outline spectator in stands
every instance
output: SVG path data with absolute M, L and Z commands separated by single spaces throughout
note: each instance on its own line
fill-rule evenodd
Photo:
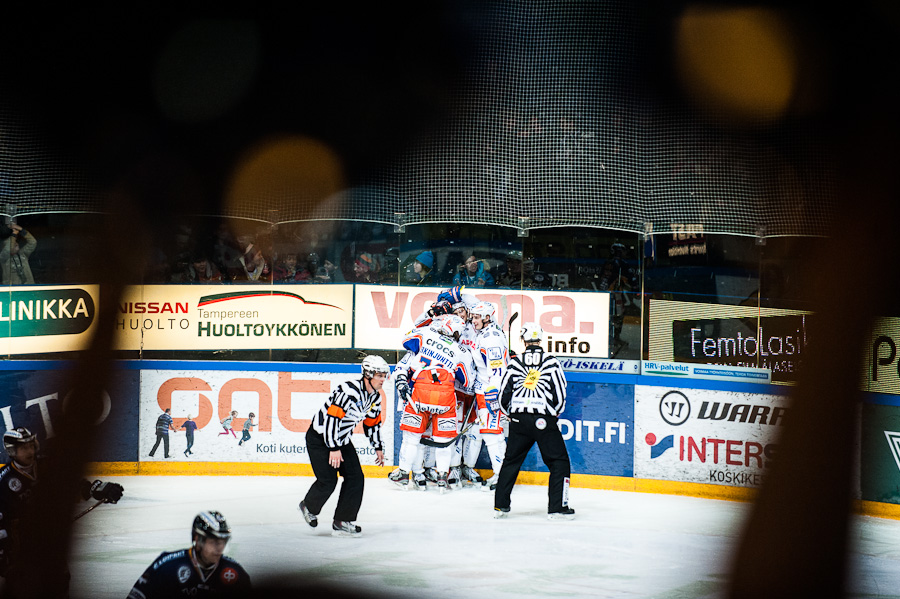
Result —
M 464 285 L 468 287 L 489 287 L 494 285 L 494 277 L 488 272 L 489 268 L 486 262 L 480 260 L 473 254 L 467 258 L 464 265 L 460 266 L 460 271 L 453 277 L 453 285 L 456 286 Z
M 0 263 L 2 263 L 2 285 L 11 285 L 34 284 L 35 282 L 29 262 L 29 258 L 37 246 L 37 241 L 31 234 L 15 222 L 7 226 L 3 224 L 0 233 Z
M 241 269 L 240 259 L 243 255 L 245 246 L 240 246 L 229 227 L 225 223 L 221 223 L 218 227 L 215 234 L 213 245 L 213 261 L 218 267 L 221 272 L 226 273 L 228 281 L 230 280 L 234 273 Z
M 312 274 L 307 268 L 298 266 L 298 256 L 294 253 L 289 253 L 284 255 L 281 261 L 275 266 L 274 273 L 274 281 L 280 283 L 287 283 L 308 282 L 312 278 Z
M 272 273 L 267 260 L 263 255 L 262 248 L 256 244 L 251 242 L 246 247 L 244 254 L 239 259 L 240 267 L 235 268 L 232 278 L 233 282 L 260 282 L 258 283 L 270 282 L 272 278 Z
M 189 283 L 214 284 L 223 282 L 223 275 L 216 266 L 204 254 L 195 254 L 190 260 L 187 266 L 177 277 L 173 277 L 173 282 Z
M 501 269 L 501 273 L 497 280 L 498 285 L 502 287 L 521 288 L 542 288 L 550 286 L 551 279 L 546 273 L 536 270 L 534 259 L 530 257 L 523 258 L 523 251 L 513 250 L 507 254 L 505 268 Z
M 507 287 L 520 288 L 522 285 L 522 271 L 523 253 L 518 250 L 512 250 L 507 253 L 505 266 L 501 267 L 499 275 L 497 279 L 497 284 L 502 287 Z
M 379 266 L 370 253 L 363 253 L 354 261 L 354 273 L 356 282 L 361 283 L 378 283 L 378 278 Z
M 399 270 L 400 266 L 399 251 L 398 247 L 391 247 L 384 253 L 384 263 L 380 273 L 379 282 L 385 284 L 393 284 L 395 285 L 399 283 Z
M 333 274 L 336 269 L 335 265 L 327 259 L 322 260 L 317 252 L 311 252 L 307 257 L 306 268 L 312 275 L 312 282 L 321 284 L 333 282 Z
M 433 278 L 432 273 L 435 263 L 434 254 L 430 251 L 424 251 L 419 254 L 414 261 L 413 267 L 414 271 L 412 279 L 412 283 L 416 285 L 428 286 L 433 284 Z

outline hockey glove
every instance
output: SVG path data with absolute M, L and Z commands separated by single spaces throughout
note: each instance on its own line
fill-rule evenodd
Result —
M 478 416 L 479 424 L 480 428 L 484 428 L 488 427 L 489 423 L 489 411 L 483 408 L 478 410 Z
M 116 503 L 123 497 L 124 489 L 120 484 L 109 482 L 102 482 L 96 479 L 91 485 L 91 495 L 94 499 L 101 500 L 105 503 Z
M 451 304 L 447 301 L 435 301 L 432 305 L 428 312 L 431 317 L 450 314 L 452 313 L 452 308 Z
M 444 291 L 443 291 L 438 295 L 437 300 L 439 302 L 445 301 L 452 305 L 462 301 L 462 294 L 463 286 L 457 286 Z
M 396 382 L 395 387 L 399 395 L 401 400 L 404 405 L 409 402 L 410 398 L 410 390 L 407 382 L 401 379 Z

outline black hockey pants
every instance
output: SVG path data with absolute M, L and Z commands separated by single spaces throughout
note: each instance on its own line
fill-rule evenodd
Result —
M 506 454 L 499 474 L 494 503 L 496 508 L 510 508 L 510 496 L 519 472 L 528 453 L 536 442 L 543 461 L 550 471 L 548 494 L 548 513 L 560 512 L 563 508 L 564 482 L 570 476 L 571 470 L 570 461 L 562 435 L 558 427 L 556 417 L 540 414 L 514 413 L 510 417 Z
M 304 499 L 307 508 L 314 514 L 318 515 L 334 491 L 338 481 L 338 473 L 344 478 L 334 515 L 334 520 L 355 522 L 362 502 L 364 486 L 364 476 L 354 445 L 349 442 L 340 448 L 343 460 L 338 470 L 329 465 L 329 450 L 324 441 L 323 437 L 310 426 L 306 434 L 307 450 L 316 480 L 308 491 Z

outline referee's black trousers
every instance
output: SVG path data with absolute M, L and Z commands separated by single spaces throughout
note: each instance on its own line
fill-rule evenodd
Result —
M 564 480 L 570 476 L 571 470 L 570 461 L 563 438 L 557 424 L 559 418 L 541 414 L 515 413 L 510 416 L 509 432 L 505 457 L 499 474 L 495 495 L 495 508 L 510 508 L 510 496 L 519 472 L 530 449 L 536 442 L 543 461 L 549 470 L 548 513 L 560 512 L 563 508 Z M 538 427 L 542 420 L 544 426 Z
M 323 436 L 310 426 L 306 434 L 307 450 L 316 479 L 304 498 L 305 505 L 314 514 L 318 515 L 334 491 L 338 481 L 338 472 L 344 478 L 334 515 L 334 520 L 353 522 L 357 517 L 362 501 L 364 486 L 364 475 L 354 446 L 350 441 L 340 448 L 343 460 L 338 470 L 329 465 L 329 449 L 325 444 Z

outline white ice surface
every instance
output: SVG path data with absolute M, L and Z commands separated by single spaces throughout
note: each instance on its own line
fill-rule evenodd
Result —
M 510 518 L 493 520 L 493 494 L 467 488 L 441 496 L 432 488 L 426 493 L 400 490 L 383 478 L 367 478 L 363 505 L 358 520 L 364 535 L 357 539 L 330 537 L 330 520 L 338 493 L 325 505 L 318 528 L 307 527 L 296 507 L 313 479 L 306 477 L 152 477 L 107 477 L 124 485 L 125 497 L 116 505 L 102 505 L 76 522 L 74 551 L 70 561 L 73 598 L 124 598 L 139 575 L 160 552 L 189 546 L 192 517 L 203 508 L 221 510 L 234 530 L 227 552 L 243 565 L 257 584 L 269 577 L 288 574 L 296 580 L 346 586 L 374 594 L 461 599 L 497 597 L 718 597 L 725 591 L 731 556 L 750 504 L 674 496 L 571 488 L 570 505 L 578 512 L 576 521 L 546 520 L 546 487 L 521 485 L 514 488 Z M 900 597 L 896 582 L 900 576 L 900 522 L 870 517 L 856 518 L 851 596 Z

